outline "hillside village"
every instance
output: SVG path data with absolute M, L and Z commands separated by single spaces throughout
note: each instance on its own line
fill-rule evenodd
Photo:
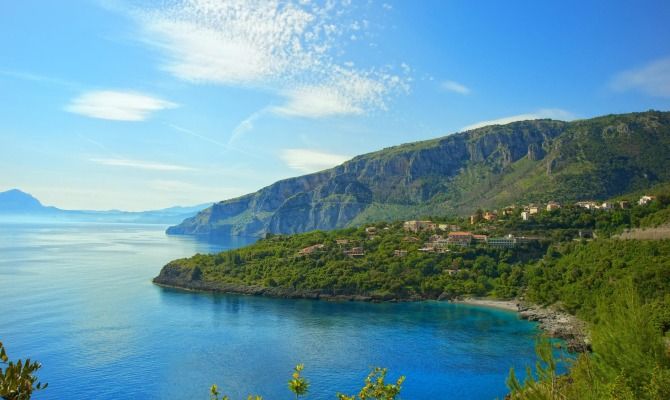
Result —
M 578 212 L 611 212 L 617 210 L 629 210 L 634 206 L 645 206 L 657 199 L 654 195 L 643 195 L 635 202 L 627 200 L 613 201 L 581 201 L 566 205 L 553 201 L 541 204 L 530 204 L 521 206 L 513 205 L 496 210 L 480 210 L 466 219 L 458 219 L 449 221 L 417 220 L 403 221 L 401 225 L 387 224 L 380 226 L 368 226 L 364 228 L 365 240 L 373 240 L 394 229 L 400 228 L 407 234 L 401 239 L 404 243 L 421 245 L 394 249 L 393 257 L 404 257 L 413 251 L 421 253 L 447 253 L 470 247 L 487 247 L 495 249 L 512 249 L 523 244 L 549 240 L 545 235 L 517 235 L 518 229 L 505 230 L 505 222 L 517 220 L 526 223 L 532 222 L 541 215 L 548 216 L 564 208 L 569 208 Z M 359 241 L 341 238 L 335 240 L 335 244 L 345 256 L 356 258 L 366 256 L 366 251 Z M 298 250 L 297 256 L 307 256 L 328 250 L 328 243 L 318 243 Z M 590 240 L 598 237 L 593 229 L 578 229 L 573 240 Z

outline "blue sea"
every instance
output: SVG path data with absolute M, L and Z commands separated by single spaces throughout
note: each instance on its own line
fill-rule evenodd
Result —
M 349 302 L 344 303 L 191 293 L 161 288 L 150 283 L 164 264 L 173 259 L 238 247 L 253 242 L 251 238 L 218 238 L 214 240 L 165 236 L 165 226 L 109 224 L 0 224 L 0 339 L 5 345 L 11 358 L 31 358 L 44 364 L 37 376 L 50 386 L 33 397 L 37 399 L 208 399 L 208 389 L 213 383 L 237 400 L 253 392 L 271 400 L 291 398 L 286 385 L 295 364 L 304 363 L 304 374 L 311 383 L 307 400 L 335 399 L 335 392 L 354 394 L 372 366 L 388 367 L 390 380 L 406 375 L 402 399 L 490 399 L 505 397 L 505 379 L 512 365 L 517 371 L 536 361 L 533 348 L 537 325 L 518 319 L 515 313 L 471 306 L 434 302 L 372 304 Z

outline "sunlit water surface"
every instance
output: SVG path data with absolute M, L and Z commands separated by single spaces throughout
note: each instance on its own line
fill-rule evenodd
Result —
M 253 390 L 267 400 L 290 399 L 286 383 L 295 364 L 302 362 L 311 385 L 308 399 L 334 399 L 334 392 L 354 393 L 372 366 L 389 367 L 391 379 L 401 374 L 407 377 L 403 392 L 403 399 L 490 399 L 505 396 L 505 379 L 512 365 L 518 370 L 535 361 L 533 346 L 536 326 L 509 312 L 437 302 L 390 304 L 345 303 L 189 293 L 155 287 L 150 281 L 170 259 L 242 246 L 254 240 L 249 238 L 222 238 L 211 240 L 165 236 L 164 226 L 146 225 L 92 224 L 12 225 L 3 223 L 0 227 L 0 341 L 4 342 L 11 358 L 30 358 L 41 361 L 40 379 L 49 383 L 49 388 L 34 397 L 41 399 L 207 399 L 209 386 L 214 383 L 238 400 Z

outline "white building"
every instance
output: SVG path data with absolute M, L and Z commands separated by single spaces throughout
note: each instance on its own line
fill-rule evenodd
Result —
M 652 201 L 656 199 L 656 197 L 654 196 L 645 195 L 641 197 L 638 203 L 640 205 L 646 205 Z

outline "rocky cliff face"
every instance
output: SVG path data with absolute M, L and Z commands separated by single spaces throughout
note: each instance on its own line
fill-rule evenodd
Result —
M 609 165 L 620 172 L 605 176 L 604 187 L 584 191 L 587 196 L 608 195 L 631 187 L 627 183 L 615 184 L 609 181 L 616 179 L 636 180 L 635 186 L 644 186 L 670 177 L 649 175 L 664 156 L 657 151 L 670 150 L 668 141 L 669 113 L 650 112 L 607 117 L 570 123 L 550 120 L 523 121 L 501 126 L 490 126 L 429 141 L 406 144 L 359 156 L 334 168 L 316 173 L 280 181 L 251 194 L 218 203 L 179 225 L 168 229 L 169 234 L 217 234 L 260 235 L 267 232 L 287 234 L 319 229 L 327 230 L 345 227 L 363 213 L 369 213 L 373 205 L 398 206 L 398 218 L 420 216 L 412 213 L 424 212 L 434 206 L 436 212 L 466 212 L 478 207 L 502 205 L 506 202 L 546 195 L 559 200 L 585 197 L 569 187 L 571 180 L 584 184 L 578 166 L 591 170 L 625 157 L 625 165 Z M 621 148 L 622 144 L 629 144 L 639 149 L 656 145 L 654 158 L 641 163 L 633 160 L 629 150 Z M 603 146 L 609 159 L 603 162 L 596 154 L 585 154 L 584 150 L 603 153 Z

